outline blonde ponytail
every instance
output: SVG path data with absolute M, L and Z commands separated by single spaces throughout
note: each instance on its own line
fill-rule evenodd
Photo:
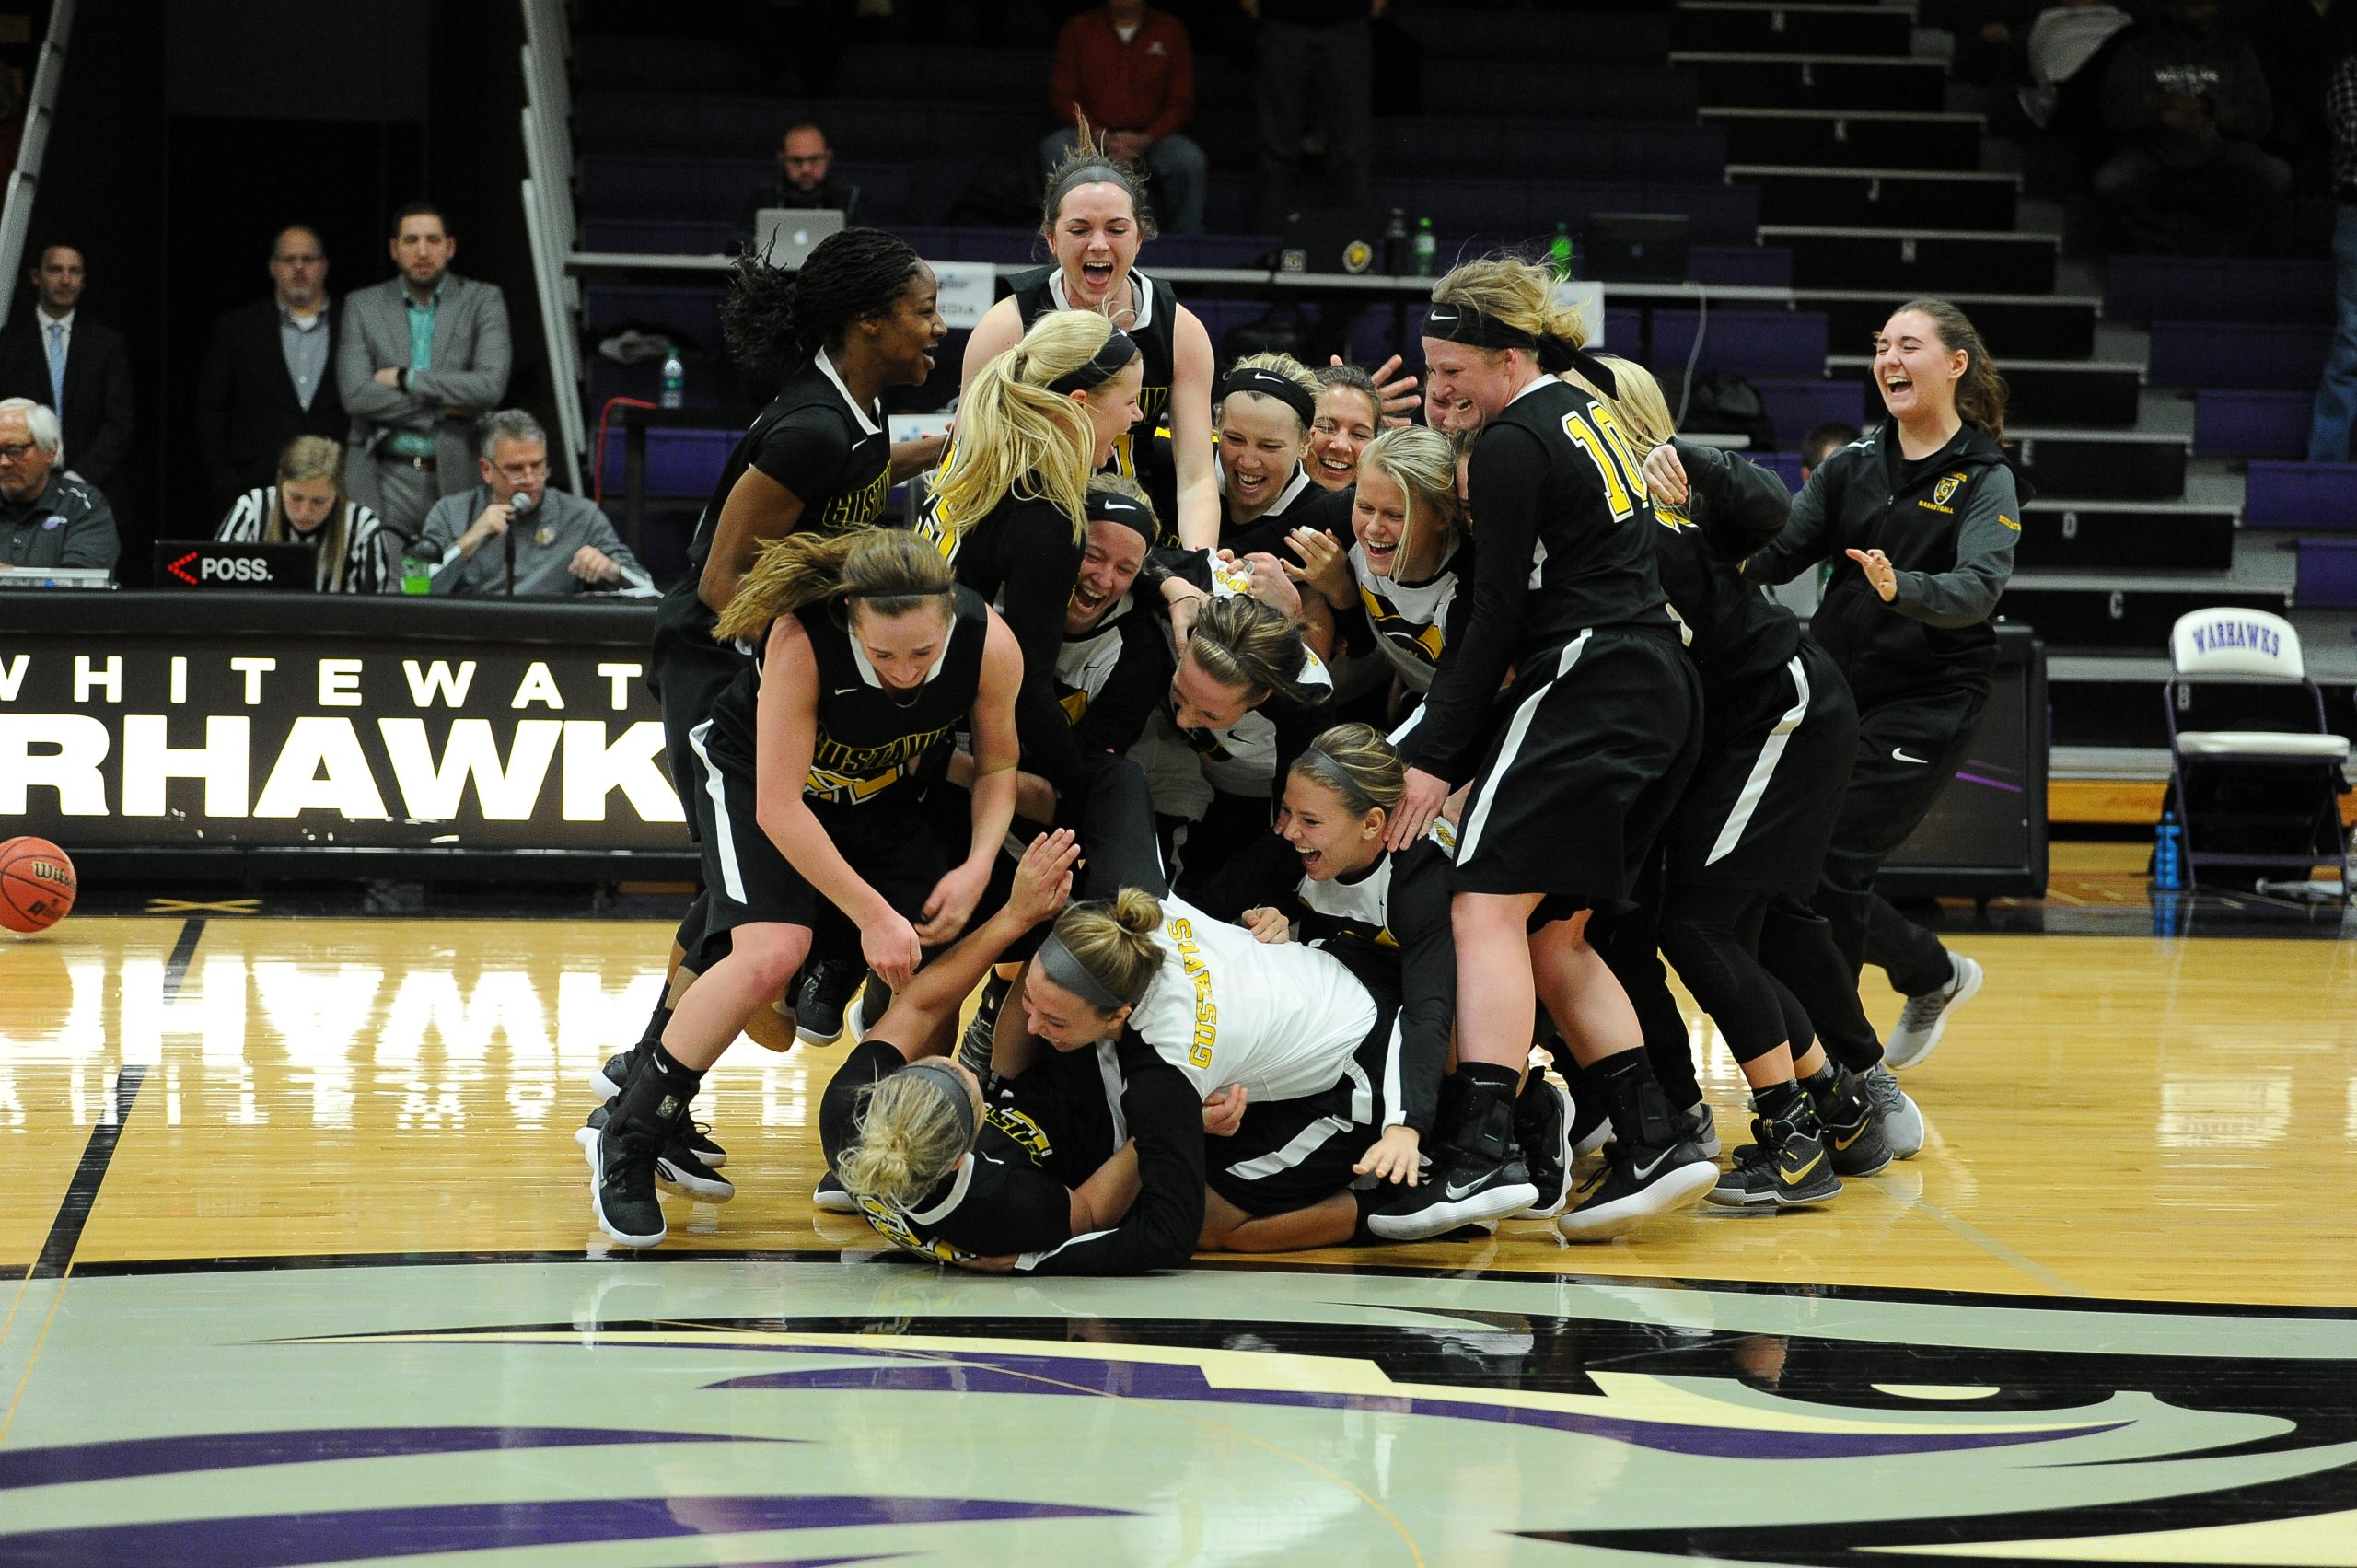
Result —
M 945 600 L 954 586 L 949 566 L 940 552 L 907 530 L 865 527 L 835 535 L 800 529 L 765 546 L 714 628 L 716 641 L 750 640 L 761 635 L 774 617 L 836 595 L 857 596 L 871 612 L 889 616 L 901 614 L 927 600 Z
M 967 385 L 959 401 L 955 445 L 946 470 L 933 488 L 937 517 L 952 534 L 976 524 L 1010 494 L 1021 499 L 1046 499 L 1072 521 L 1075 545 L 1086 537 L 1086 492 L 1094 459 L 1095 430 L 1086 412 L 1072 397 L 1051 389 L 1054 383 L 1089 366 L 1115 330 L 1104 317 L 1087 311 L 1053 311 L 1036 321 L 1019 343 L 986 363 Z
M 871 1200 L 905 1213 L 953 1170 L 970 1148 L 969 1119 L 949 1097 L 953 1086 L 940 1074 L 899 1072 L 888 1075 L 861 1090 L 857 1140 L 836 1160 L 836 1174 L 852 1195 Z
M 1122 888 L 1111 900 L 1094 900 L 1072 906 L 1054 923 L 1053 936 L 1106 991 L 1132 1007 L 1143 998 L 1161 962 L 1161 951 L 1154 938 L 1163 921 L 1162 906 L 1153 895 L 1136 888 Z

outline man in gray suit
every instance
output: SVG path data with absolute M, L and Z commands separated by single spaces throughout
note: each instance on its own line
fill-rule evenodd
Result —
M 421 201 L 395 214 L 389 249 L 401 275 L 347 296 L 337 351 L 337 386 L 352 421 L 347 439 L 346 484 L 353 499 L 375 509 L 385 525 L 404 538 L 416 536 L 439 496 L 470 488 L 473 481 L 471 426 L 477 416 L 498 406 L 505 391 L 511 366 L 510 329 L 499 287 L 449 273 L 457 245 L 439 209 Z

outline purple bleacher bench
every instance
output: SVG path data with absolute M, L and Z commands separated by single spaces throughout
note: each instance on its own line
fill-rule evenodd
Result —
M 2305 392 L 2205 389 L 2196 392 L 2195 455 L 2209 457 L 2298 457 L 2305 451 L 2315 395 Z
M 1747 377 L 1762 399 L 1780 449 L 1797 450 L 1808 430 L 1830 421 L 1859 424 L 1865 393 L 1864 383 L 1853 378 L 1828 379 L 1822 377 Z
M 740 435 L 729 430 L 669 429 L 656 428 L 646 431 L 645 494 L 652 497 L 701 499 L 710 496 Z M 602 470 L 605 493 L 618 496 L 624 486 L 624 442 L 618 429 L 610 429 Z
M 1656 365 L 1683 366 L 1694 351 L 1698 323 L 1702 323 L 1698 370 L 1727 370 L 1747 375 L 1805 377 L 1822 376 L 1828 349 L 1828 318 L 1825 312 L 1715 308 L 1705 319 L 1697 310 L 1666 307 L 1654 309 L 1650 354 Z
M 2297 542 L 2297 570 L 2295 602 L 2300 608 L 2357 608 L 2357 539 L 2302 538 Z
M 2248 527 L 2357 532 L 2357 464 L 2332 464 L 2255 459 L 2248 467 L 2244 514 Z
M 2272 389 L 2313 392 L 2320 377 L 2331 331 L 2328 321 L 2321 319 L 2295 324 L 2205 320 L 2198 321 L 2155 320 L 2152 328 L 2148 378 L 2155 384 L 2212 388 Z
M 2105 295 L 2106 312 L 2109 317 L 2152 320 L 2225 320 L 2312 322 L 2330 319 L 2334 287 L 2332 264 L 2322 260 L 2119 256 L 2108 261 Z

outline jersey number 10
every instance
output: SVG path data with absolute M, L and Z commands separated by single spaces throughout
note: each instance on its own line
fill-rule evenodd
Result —
M 1567 437 L 1591 459 L 1599 472 L 1615 523 L 1628 520 L 1649 499 L 1640 463 L 1611 413 L 1600 405 L 1590 409 L 1595 423 L 1591 425 L 1587 413 L 1575 412 L 1564 414 L 1562 426 Z

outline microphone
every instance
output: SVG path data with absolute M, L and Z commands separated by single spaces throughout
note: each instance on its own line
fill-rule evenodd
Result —
M 506 596 L 512 598 L 515 594 L 515 520 L 528 515 L 533 508 L 536 499 L 531 492 L 517 491 L 509 499 L 511 523 L 509 528 L 502 533 Z

